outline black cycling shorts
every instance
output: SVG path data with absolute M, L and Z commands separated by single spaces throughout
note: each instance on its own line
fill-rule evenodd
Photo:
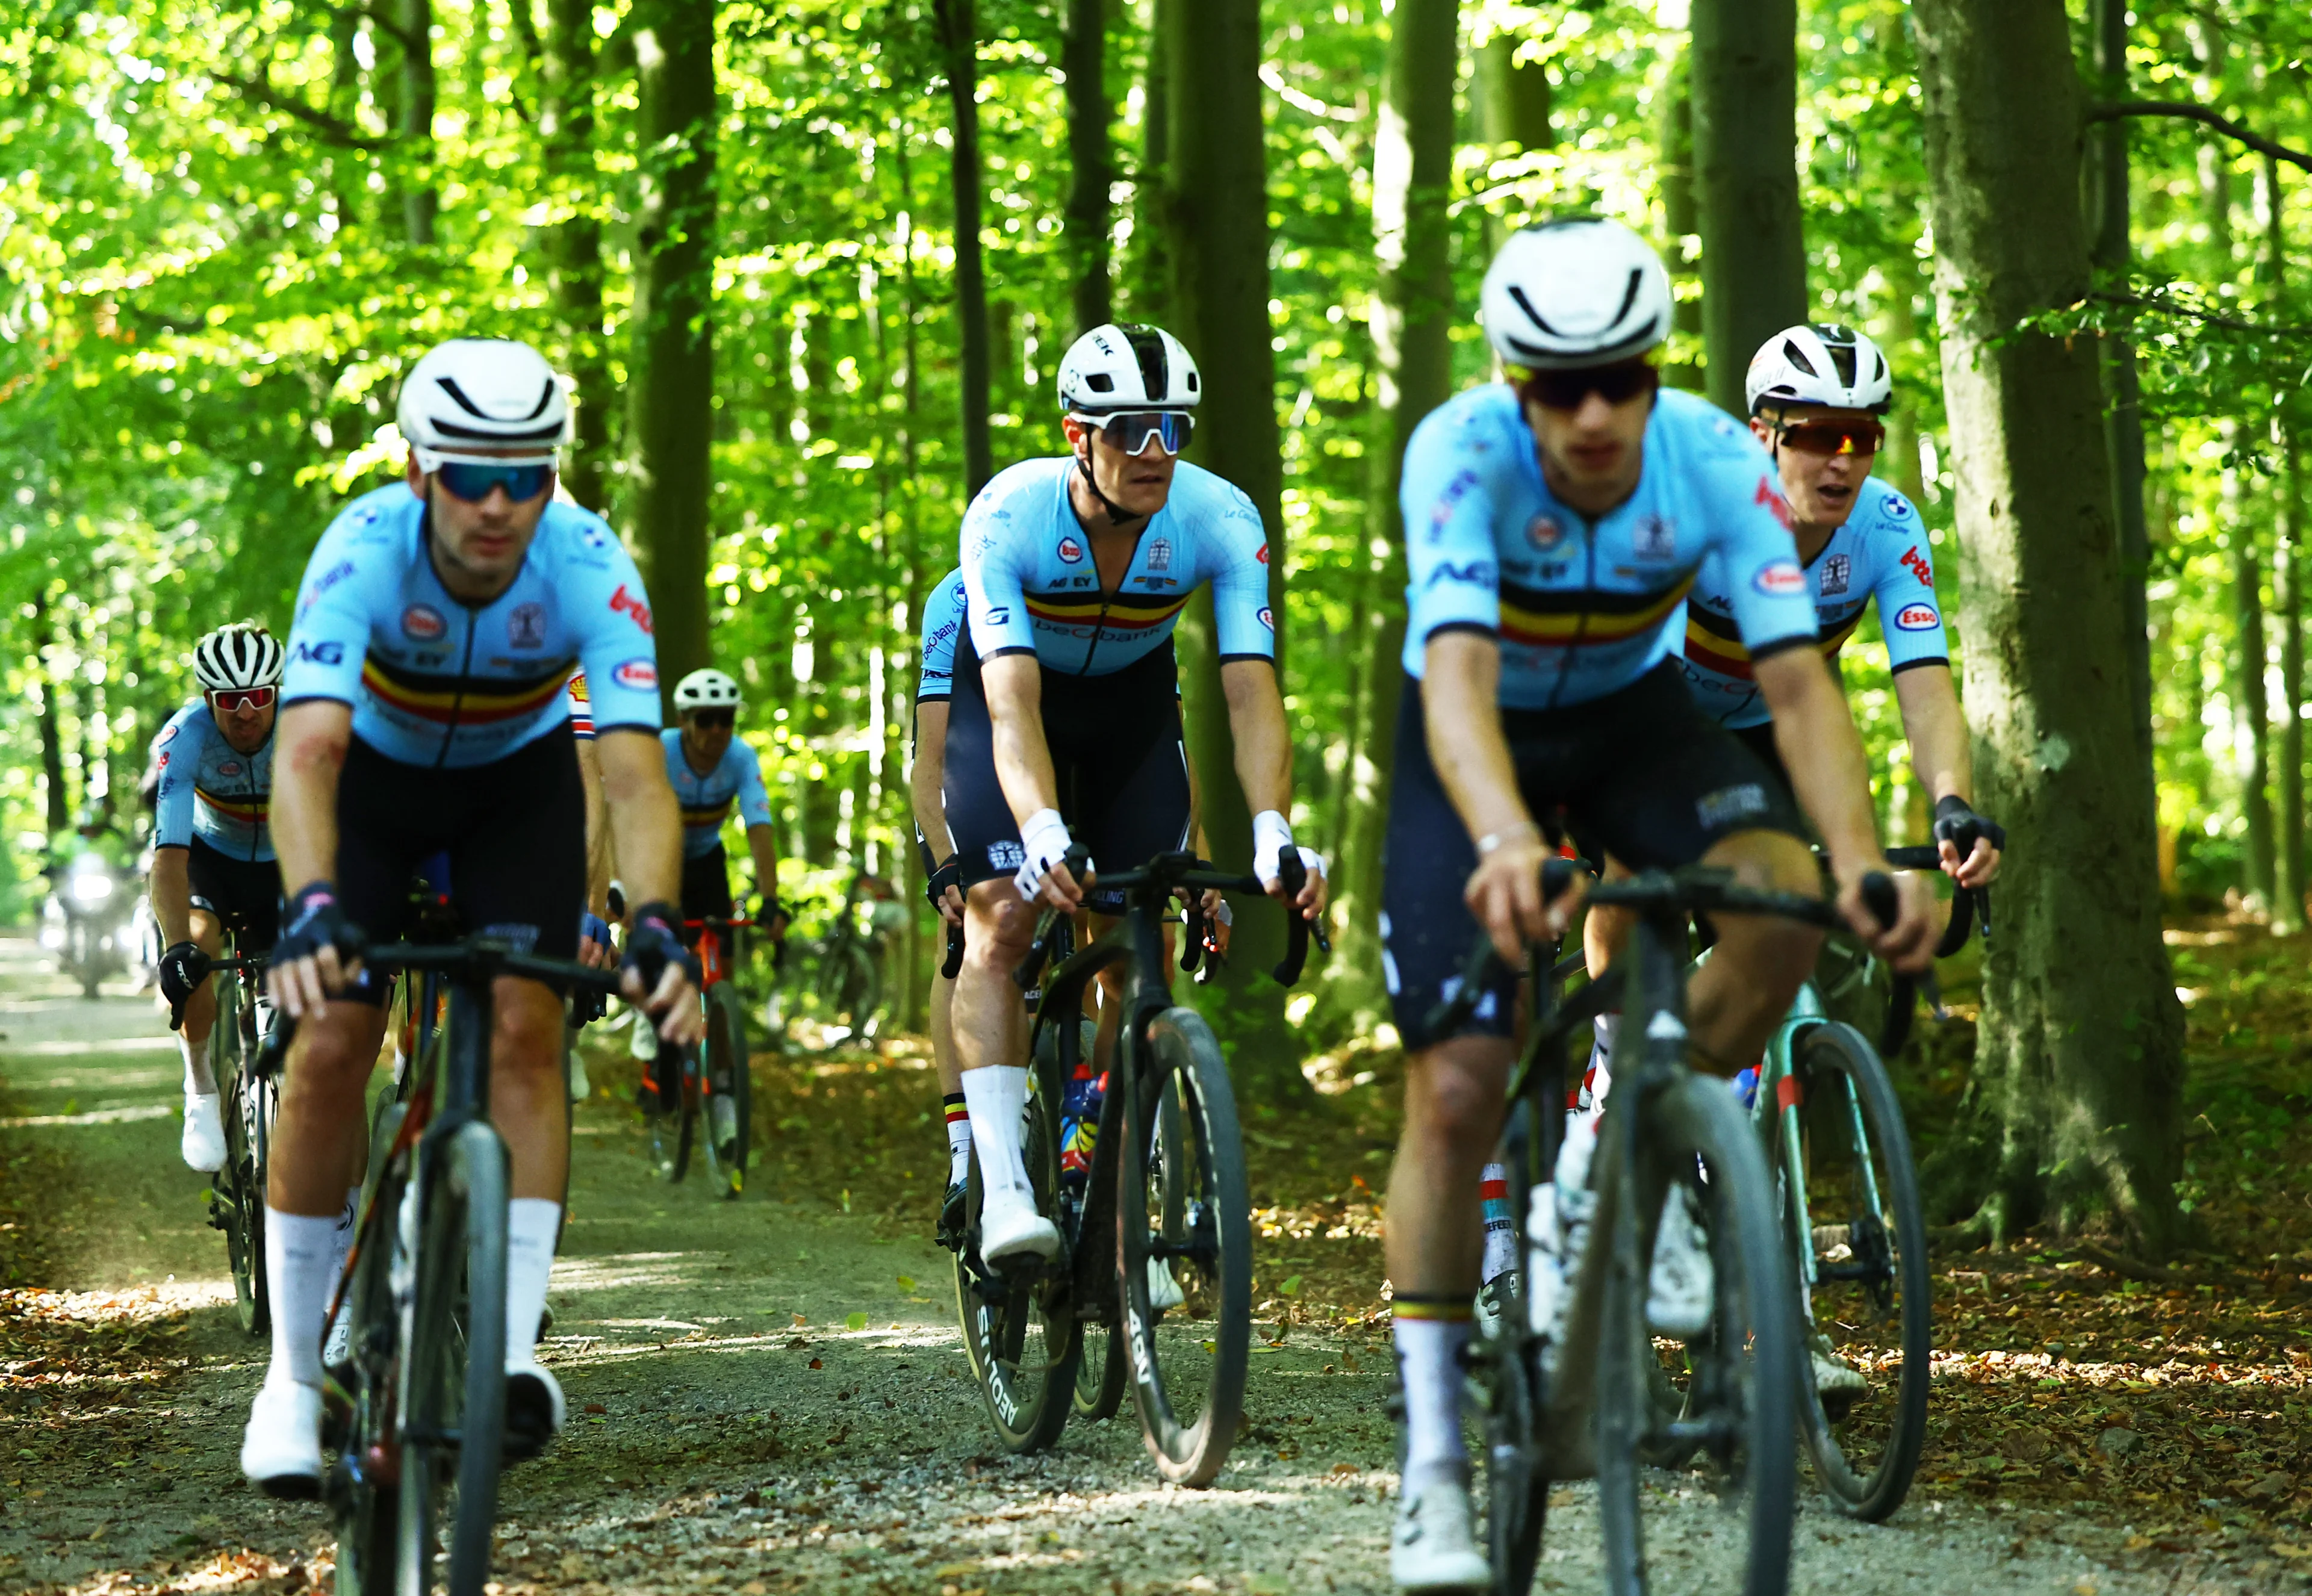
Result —
M 680 884 L 680 912 L 684 920 L 734 917 L 725 848 L 718 842 L 709 852 L 695 856 L 686 855 L 682 861 Z
M 1055 766 L 1061 815 L 1098 866 L 1116 872 L 1139 867 L 1157 855 L 1187 846 L 1191 806 L 1173 651 L 1168 644 L 1114 674 L 1089 678 L 1043 671 L 1041 706 L 1045 735 Z M 993 752 L 993 727 L 976 656 L 968 634 L 959 641 L 944 754 L 944 805 L 948 828 L 956 843 L 963 887 L 1013 875 L 1025 860 L 1020 831 L 997 776 Z M 1095 890 L 1085 900 L 1100 912 L 1121 913 L 1121 897 Z
M 205 911 L 233 928 L 237 943 L 248 953 L 268 951 L 277 935 L 282 888 L 278 866 L 275 862 L 236 859 L 195 836 L 189 840 L 188 864 L 191 907 Z
M 1769 721 L 1756 725 L 1731 729 L 1735 736 L 1756 756 L 1779 783 L 1785 793 L 1794 794 L 1794 789 L 1775 740 L 1773 723 Z
M 1738 736 L 1700 710 L 1675 662 L 1668 662 L 1617 693 L 1563 710 L 1501 712 L 1521 794 L 1536 819 L 1562 825 L 1627 865 L 1639 869 L 1691 864 L 1727 836 L 1756 829 L 1807 836 L 1790 794 Z M 1477 858 L 1475 842 L 1447 796 L 1430 759 L 1419 681 L 1404 681 L 1386 845 L 1382 931 L 1385 969 L 1397 1028 L 1408 1050 L 1434 1043 L 1424 1024 L 1430 1010 L 1453 989 L 1479 929 L 1462 896 Z M 1511 1029 L 1515 980 L 1505 975 L 1462 1030 L 1506 1036 Z
M 584 794 L 572 735 L 565 724 L 486 766 L 437 769 L 394 761 L 355 737 L 346 758 L 337 789 L 337 890 L 345 915 L 376 943 L 402 940 L 410 933 L 416 908 L 409 887 L 420 864 L 437 853 L 447 855 L 451 905 L 466 931 L 500 937 L 545 958 L 574 960 L 585 890 Z M 367 970 L 343 995 L 352 1000 L 381 1004 L 389 987 L 378 971 Z

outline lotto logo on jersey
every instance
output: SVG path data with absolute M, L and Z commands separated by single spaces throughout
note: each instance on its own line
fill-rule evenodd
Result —
M 1930 588 L 1933 586 L 1931 567 L 1915 545 L 1906 550 L 1900 562 L 1903 566 L 1911 571 L 1922 584 Z
M 654 690 L 658 686 L 659 680 L 653 662 L 644 658 L 624 662 L 612 671 L 612 680 L 620 686 L 637 690 Z
M 640 597 L 629 593 L 622 583 L 612 595 L 609 608 L 613 614 L 627 614 L 646 636 L 653 633 L 651 608 Z
M 1072 565 L 1081 563 L 1084 555 L 1083 548 L 1079 540 L 1071 536 L 1064 536 L 1059 544 L 1057 551 L 1060 559 L 1064 563 Z
M 1915 603 L 1903 607 L 1896 616 L 1895 622 L 1896 628 L 1906 631 L 1922 631 L 1935 628 L 1941 623 L 1938 610 L 1931 605 Z
M 1787 531 L 1792 525 L 1791 511 L 1782 494 L 1766 478 L 1762 477 L 1754 495 L 1754 504 L 1767 507 L 1775 517 L 1782 527 Z
M 436 641 L 446 636 L 449 625 L 442 613 L 428 605 L 418 603 L 407 606 L 400 618 L 400 627 L 407 636 L 420 641 Z
M 1761 569 L 1753 578 L 1752 585 L 1759 593 L 1774 597 L 1801 595 L 1807 584 L 1804 573 L 1794 561 L 1776 561 Z

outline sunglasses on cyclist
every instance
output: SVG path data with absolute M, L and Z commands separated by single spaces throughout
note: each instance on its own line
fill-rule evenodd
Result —
M 1567 369 L 1528 369 L 1515 375 L 1520 395 L 1545 408 L 1569 411 L 1579 409 L 1592 392 L 1616 407 L 1654 392 L 1660 385 L 1659 369 L 1643 360 L 1633 360 L 1591 367 Z
M 266 686 L 236 689 L 222 689 L 210 692 L 206 697 L 214 708 L 228 713 L 234 713 L 245 708 L 260 710 L 270 706 L 275 703 L 277 692 L 275 687 Z
M 1095 425 L 1102 440 L 1128 456 L 1137 457 L 1144 452 L 1152 437 L 1158 441 L 1167 455 L 1178 456 L 1187 445 L 1194 433 L 1194 417 L 1180 411 L 1136 411 L 1112 414 L 1102 417 L 1080 417 L 1089 425 Z
M 702 730 L 727 729 L 735 725 L 736 711 L 727 709 L 705 709 L 693 712 L 691 718 L 695 726 Z
M 495 488 L 504 487 L 511 500 L 523 503 L 543 493 L 552 481 L 556 468 L 551 463 L 507 463 L 444 460 L 437 468 L 434 475 L 447 492 L 463 502 L 480 503 Z
M 1777 443 L 1808 454 L 1830 456 L 1845 453 L 1868 454 L 1876 452 L 1883 444 L 1886 434 L 1884 425 L 1874 418 L 1814 419 L 1776 426 Z

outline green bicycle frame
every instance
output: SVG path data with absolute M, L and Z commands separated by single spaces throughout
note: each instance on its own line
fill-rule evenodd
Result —
M 1811 977 L 1801 987 L 1765 1050 L 1750 1112 L 1752 1123 L 1763 1139 L 1769 1134 L 1769 1115 L 1781 1117 L 1782 1175 L 1790 1199 L 1786 1204 L 1799 1270 L 1801 1302 L 1808 1330 L 1814 1328 L 1812 1296 L 1817 1276 L 1799 1118 L 1804 1098 L 1792 1063 L 1800 1040 L 1811 1030 L 1831 1022 Z M 1835 1077 L 1854 1138 L 1855 1157 L 1868 1213 L 1883 1213 L 1883 1203 L 1860 1103 L 1848 1076 L 1840 1072 Z

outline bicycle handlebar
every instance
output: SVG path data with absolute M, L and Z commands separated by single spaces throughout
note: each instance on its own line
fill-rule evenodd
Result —
M 1215 871 L 1194 855 L 1183 852 L 1160 855 L 1136 869 L 1095 878 L 1095 884 L 1104 891 L 1129 893 L 1151 890 L 1160 897 L 1181 887 L 1266 895 L 1267 888 L 1256 877 Z M 1296 911 L 1288 916 L 1288 951 L 1271 974 L 1281 986 L 1292 987 L 1302 972 L 1311 935 L 1327 954 L 1331 944 L 1323 931 Z M 1012 976 L 1023 991 L 1033 989 L 1049 959 L 1053 943 L 1052 925 L 1040 925 L 1033 949 Z M 1295 897 L 1306 883 L 1306 866 L 1293 847 L 1281 847 L 1279 855 L 1280 875 L 1290 894 Z M 1088 851 L 1080 844 L 1073 844 L 1061 860 L 1072 876 L 1079 876 L 1089 863 Z M 959 966 L 959 938 L 950 934 L 950 964 Z
M 614 994 L 621 986 L 622 973 L 618 967 L 597 968 L 569 961 L 542 958 L 519 951 L 502 940 L 479 935 L 444 944 L 388 943 L 372 947 L 362 955 L 364 963 L 381 969 L 432 969 L 460 978 L 484 979 L 507 975 L 565 984 Z

